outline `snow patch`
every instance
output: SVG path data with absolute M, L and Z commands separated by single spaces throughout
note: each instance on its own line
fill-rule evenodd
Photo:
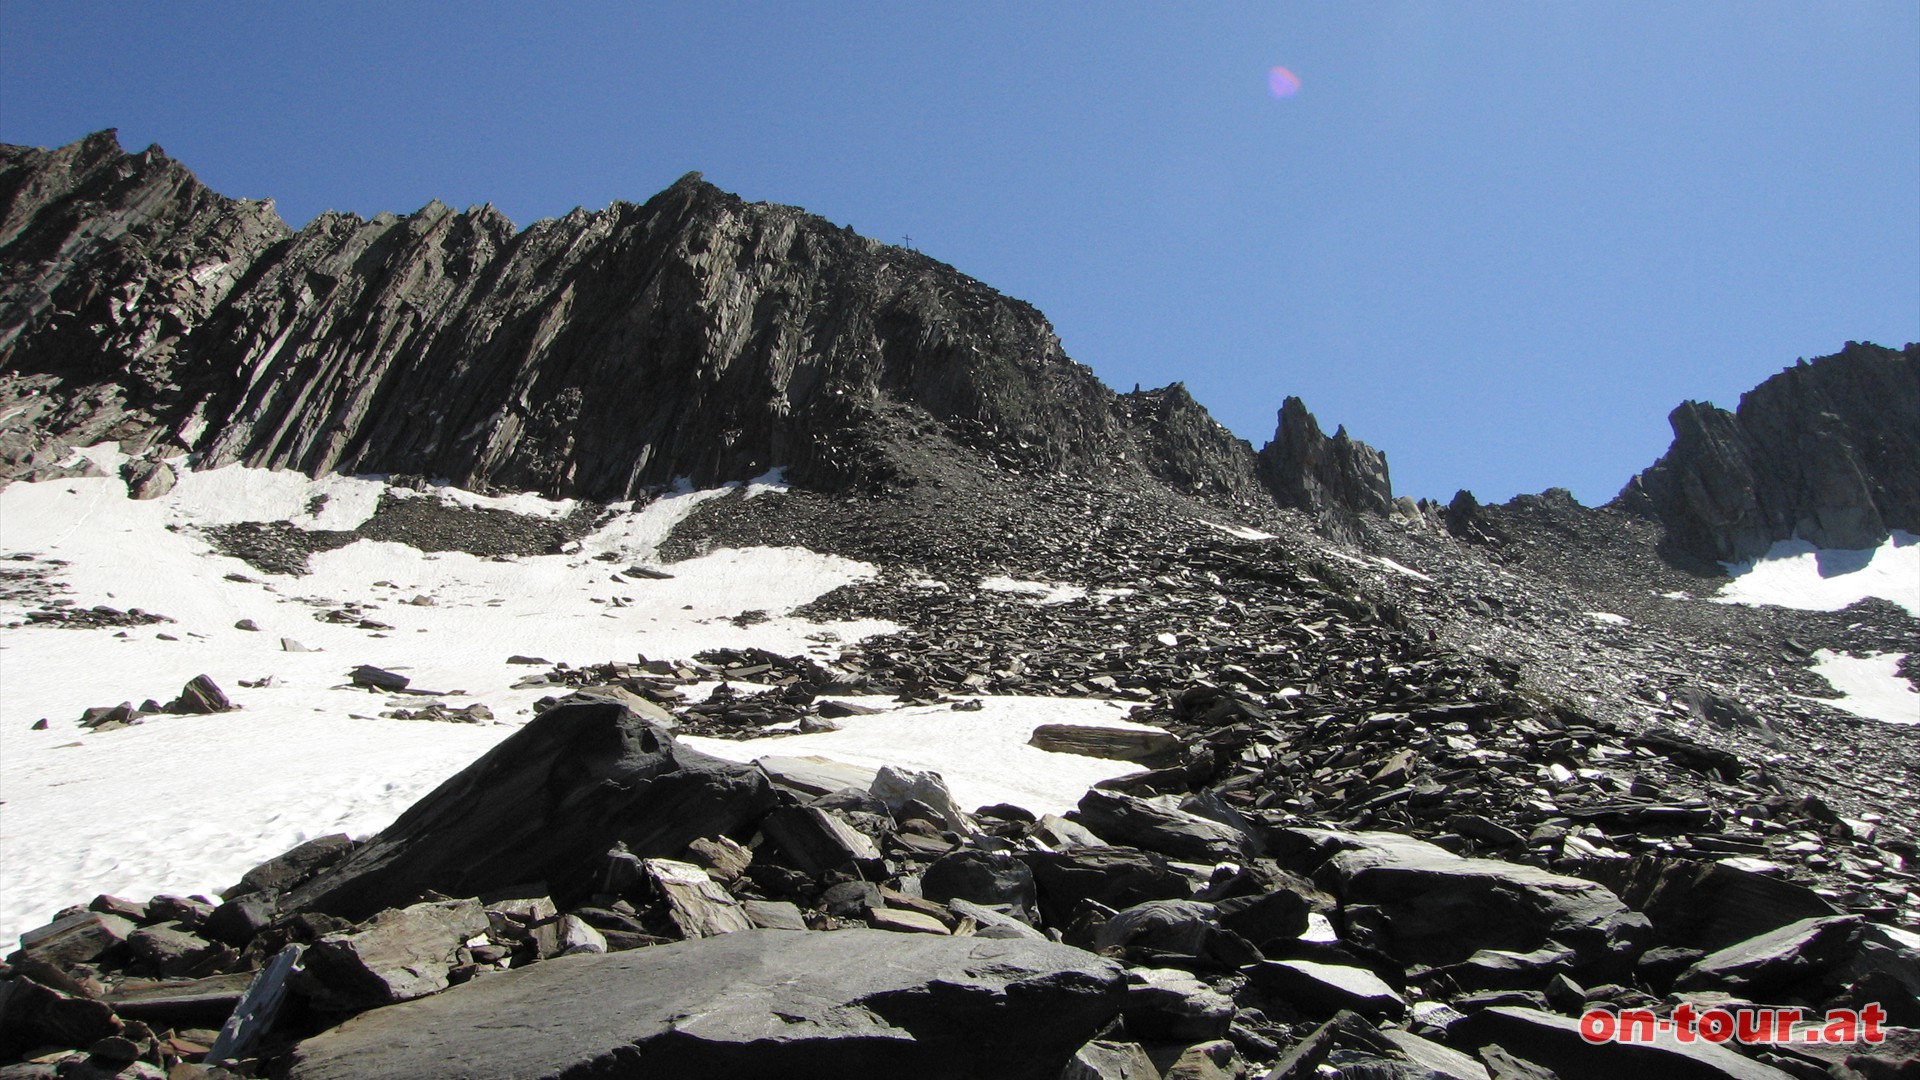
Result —
M 1234 537 L 1247 540 L 1269 540 L 1278 539 L 1275 535 L 1252 528 L 1218 523 L 1211 521 L 1200 519 L 1199 523 Z
M 1920 536 L 1896 529 L 1885 543 L 1874 549 L 1820 549 L 1803 540 L 1777 541 L 1763 558 L 1742 563 L 1722 563 L 1734 578 L 1712 598 L 1721 603 L 1778 606 L 1802 610 L 1837 611 L 1868 597 L 1882 597 L 1920 618 Z
M 605 523 L 570 554 L 491 559 L 364 540 L 311 556 L 307 576 L 273 575 L 213 551 L 196 526 L 287 518 L 317 528 L 348 528 L 370 515 L 386 485 L 371 478 L 322 477 L 231 466 L 192 474 L 161 498 L 135 502 L 114 476 L 13 484 L 0 491 L 0 553 L 31 555 L 80 607 L 144 608 L 174 622 L 95 630 L 26 626 L 0 630 L 0 801 L 0 934 L 11 936 L 44 923 L 56 909 L 106 891 L 136 898 L 225 887 L 251 866 L 317 834 L 377 831 L 421 795 L 516 729 L 550 687 L 513 688 L 531 669 L 504 662 L 516 653 L 580 665 L 645 656 L 679 660 L 711 648 L 763 648 L 784 654 L 838 655 L 823 639 L 853 641 L 899 628 L 880 619 L 816 624 L 788 612 L 834 588 L 876 576 L 871 565 L 794 548 L 723 549 L 666 567 L 670 580 L 627 580 L 620 570 L 657 559 L 659 542 L 701 502 L 729 491 L 679 491 Z M 155 717 L 134 728 L 89 733 L 75 722 L 88 707 L 170 698 L 200 673 L 209 675 L 241 709 L 212 717 Z M 487 705 L 501 722 L 490 726 L 380 719 L 378 713 L 432 702 Z M 362 663 L 400 672 L 439 697 L 392 698 L 347 685 L 347 672 Z M 320 618 L 349 605 L 390 628 L 376 632 Z M 28 601 L 0 601 L 0 624 L 24 618 Z M 750 627 L 729 620 L 750 608 L 772 616 Z M 475 497 L 472 505 L 520 505 L 523 497 Z M 283 636 L 313 651 L 282 651 Z
M 388 825 L 402 810 L 514 731 L 514 726 L 480 726 L 389 720 L 353 720 L 338 710 L 258 706 L 256 694 L 237 692 L 250 706 L 242 712 L 200 717 L 163 717 L 136 727 L 73 738 L 72 730 L 20 733 L 20 717 L 7 718 L 7 752 L 0 776 L 6 804 L 0 846 L 6 868 L 0 899 L 0 941 L 46 923 L 57 909 L 106 892 L 141 901 L 159 893 L 208 895 L 233 884 L 254 865 L 308 839 L 338 831 L 361 836 Z M 361 709 L 383 707 L 363 691 Z
M 1088 595 L 1088 590 L 1083 586 L 1060 583 L 1018 580 L 1003 575 L 983 578 L 979 585 L 982 590 L 1029 596 L 1035 604 L 1044 606 L 1065 603 L 1084 598 Z
M 1403 565 L 1385 556 L 1375 556 L 1375 560 L 1386 568 L 1395 572 L 1421 581 L 1432 582 L 1433 578 L 1423 573 Z
M 1920 725 L 1920 695 L 1898 671 L 1906 653 L 1872 654 L 1858 657 L 1820 648 L 1814 655 L 1816 663 L 1812 670 L 1843 695 L 1839 700 L 1817 699 L 1824 703 L 1859 716 L 1895 724 Z
M 471 508 L 504 511 L 522 516 L 544 518 L 557 520 L 569 516 L 578 504 L 574 499 L 550 499 L 532 492 L 501 495 L 484 495 L 444 485 L 436 485 L 429 494 L 436 495 L 447 502 Z
M 1034 729 L 1041 724 L 1094 725 L 1142 730 L 1160 730 L 1124 719 L 1111 701 L 1049 697 L 984 696 L 979 712 L 960 712 L 943 705 L 898 708 L 883 714 L 839 718 L 840 731 L 737 742 L 690 736 L 681 740 L 691 747 L 728 760 L 746 762 L 765 756 L 819 756 L 869 769 L 886 765 L 939 772 L 965 810 L 1006 801 L 1038 813 L 1062 813 L 1074 807 L 1089 787 L 1102 780 L 1143 771 L 1130 763 L 1045 751 L 1027 745 Z M 894 701 L 887 696 L 844 699 L 872 707 L 890 707 Z
M 1607 625 L 1622 626 L 1630 625 L 1631 620 L 1626 617 L 1610 612 L 1593 611 L 1583 613 L 1596 622 Z
M 775 467 L 749 481 L 745 489 L 744 498 L 752 499 L 764 494 L 775 493 L 785 493 L 790 490 L 785 478 L 786 467 Z
M 83 462 L 89 462 L 104 475 L 117 475 L 120 466 L 130 460 L 130 456 L 120 451 L 118 442 L 105 442 L 87 447 L 73 448 L 65 459 L 60 463 L 60 467 L 71 467 L 79 465 Z

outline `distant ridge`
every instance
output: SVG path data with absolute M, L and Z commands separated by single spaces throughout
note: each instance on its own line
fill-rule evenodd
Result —
M 9 373 L 7 421 L 0 421 L 0 476 L 24 476 L 54 466 L 70 446 L 115 437 L 130 446 L 189 450 L 202 467 L 237 462 L 302 470 L 425 474 L 468 485 L 618 501 L 686 477 L 702 484 L 746 478 L 781 465 L 793 481 L 824 489 L 916 481 L 914 455 L 936 446 L 962 447 L 999 468 L 1094 477 L 1149 476 L 1192 494 L 1265 501 L 1252 448 L 1223 429 L 1181 387 L 1117 396 L 1066 354 L 1040 312 L 922 254 L 869 240 L 795 208 L 744 202 L 690 173 L 652 199 L 516 227 L 491 206 L 458 211 L 435 202 L 406 217 L 326 213 L 295 234 L 263 203 L 222 198 L 157 149 L 126 155 L 109 130 L 55 151 L 0 147 L 0 367 Z

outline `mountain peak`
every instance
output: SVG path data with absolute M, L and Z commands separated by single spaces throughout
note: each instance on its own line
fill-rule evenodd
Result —
M 1898 351 L 1850 341 L 1838 354 L 1795 363 L 1743 395 L 1735 411 L 1686 400 L 1668 416 L 1675 438 L 1667 454 L 1629 483 L 1614 504 L 1660 519 L 1676 548 L 1699 557 L 1733 562 L 1758 557 L 1778 541 L 1799 538 L 1825 548 L 1858 549 L 1876 546 L 1894 529 L 1920 530 L 1920 362 L 1920 346 Z

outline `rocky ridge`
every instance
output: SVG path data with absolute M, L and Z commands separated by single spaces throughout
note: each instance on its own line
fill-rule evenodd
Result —
M 1660 519 L 1674 548 L 1695 557 L 1734 562 L 1760 557 L 1776 541 L 1800 538 L 1822 548 L 1857 549 L 1876 547 L 1893 529 L 1920 530 L 1920 348 L 1912 343 L 1900 351 L 1850 341 L 1840 354 L 1797 363 L 1743 395 L 1735 412 L 1689 400 L 1669 415 L 1675 438 L 1672 448 L 1653 466 L 1633 479 L 1613 505 Z
M 985 456 L 1007 470 L 1097 476 L 1138 471 L 1194 492 L 1241 501 L 1262 496 L 1250 446 L 1226 433 L 1181 387 L 1117 396 L 1067 356 L 1039 312 L 917 252 L 873 242 L 792 207 L 745 203 L 691 174 L 648 202 L 574 213 L 518 231 L 491 206 L 459 211 L 434 203 L 407 217 L 324 214 L 295 234 L 265 204 L 217 196 L 157 148 L 126 155 L 105 131 L 57 151 L 10 147 L 0 153 L 0 416 L 0 478 L 52 475 L 73 447 L 110 439 L 157 459 L 185 450 L 199 468 L 234 462 L 303 470 L 427 474 L 482 492 L 494 487 L 613 501 L 641 496 L 684 476 L 705 485 L 785 467 L 794 480 L 823 488 L 915 482 L 898 450 L 924 442 Z

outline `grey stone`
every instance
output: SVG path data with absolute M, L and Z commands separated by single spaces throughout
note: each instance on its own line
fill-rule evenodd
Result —
M 208 714 L 230 711 L 235 707 L 210 677 L 202 674 L 189 681 L 183 688 L 179 696 L 165 706 L 163 711 L 175 714 Z
M 489 929 L 487 914 L 478 901 L 472 899 L 424 903 L 385 912 L 355 930 L 323 936 L 307 951 L 302 983 L 309 988 L 309 996 L 328 1007 L 352 1010 L 376 1007 L 436 993 L 447 988 L 456 953 L 466 940 Z
M 1861 917 L 1850 915 L 1802 920 L 1717 951 L 1702 958 L 1675 980 L 1676 990 L 1719 989 L 1735 993 L 1764 995 L 1810 978 L 1817 978 L 1844 961 L 1860 933 Z
M 685 854 L 685 861 L 701 866 L 715 881 L 731 882 L 739 878 L 751 864 L 753 859 L 753 852 L 727 836 L 699 838 L 690 843 Z
M 964 899 L 954 898 L 945 902 L 956 916 L 973 919 L 977 926 L 976 934 L 983 937 L 1009 937 L 1043 941 L 1050 939 L 1027 922 L 991 908 L 976 904 Z
M 294 887 L 343 858 L 353 850 L 354 842 L 345 833 L 335 833 L 305 841 L 291 849 L 250 869 L 235 886 L 223 892 L 222 897 L 228 900 L 254 893 L 278 893 Z
M 279 909 L 276 897 L 268 893 L 250 893 L 222 903 L 211 914 L 202 928 L 206 935 L 234 947 L 243 947 L 271 924 Z
M 1162 1073 L 1139 1043 L 1095 1040 L 1080 1048 L 1059 1076 L 1059 1080 L 1162 1080 Z
M 409 677 L 373 666 L 364 664 L 356 667 L 349 674 L 349 679 L 354 685 L 381 690 L 396 691 L 406 689 L 411 681 Z
M 79 912 L 22 934 L 20 954 L 63 968 L 97 959 L 110 950 L 124 943 L 137 927 L 133 922 L 115 915 L 92 912 Z
M 878 770 L 869 787 L 870 792 L 885 803 L 897 816 L 911 804 L 926 807 L 938 816 L 937 823 L 950 830 L 964 834 L 975 832 L 976 828 L 970 817 L 958 807 L 944 781 L 937 773 L 884 766 Z
M 601 954 L 609 951 L 608 941 L 600 931 L 575 915 L 569 914 L 560 917 L 558 928 L 558 955 Z
M 307 951 L 306 946 L 295 943 L 284 946 L 254 975 L 230 1014 L 220 1026 L 219 1031 L 205 1058 L 207 1065 L 218 1066 L 247 1055 L 267 1032 L 271 1031 L 288 994 L 295 967 Z
M 1395 833 L 1339 833 L 1305 829 L 1285 830 L 1331 854 L 1313 875 L 1315 881 L 1339 897 L 1347 907 L 1349 930 L 1361 941 L 1411 965 L 1458 963 L 1484 947 L 1526 953 L 1553 942 L 1574 950 L 1577 970 L 1610 971 L 1628 969 L 1651 935 L 1646 917 L 1631 910 L 1602 885 L 1520 864 L 1460 857 L 1433 845 Z
M 816 877 L 844 866 L 878 862 L 881 853 L 870 839 L 829 812 L 812 806 L 776 808 L 761 821 L 761 829 L 785 857 L 804 873 Z
M 254 977 L 252 973 L 242 972 L 187 980 L 173 979 L 158 981 L 124 980 L 114 986 L 104 998 L 117 1014 L 127 1019 L 139 1020 L 155 1027 L 216 1028 L 231 1015 Z
M 1657 944 L 1714 951 L 1803 919 L 1841 914 L 1832 904 L 1803 885 L 1772 876 L 1755 873 L 1716 861 L 1643 857 L 1627 860 L 1594 860 L 1581 865 L 1581 874 L 1608 885 L 1627 905 L 1649 916 Z
M 645 697 L 619 686 L 607 685 L 582 686 L 561 699 L 562 703 L 598 701 L 614 703 L 623 706 L 644 719 L 670 730 L 679 724 L 671 712 Z
M 1428 1080 L 1490 1080 L 1487 1068 L 1477 1060 L 1459 1051 L 1398 1028 L 1381 1028 L 1377 1034 L 1389 1043 L 1411 1064 L 1426 1071 Z
M 1230 969 L 1259 959 L 1258 954 L 1250 945 L 1219 925 L 1213 905 L 1191 900 L 1153 900 L 1129 907 L 1108 918 L 1095 932 L 1093 944 L 1096 951 L 1121 950 L 1144 961 L 1159 958 L 1206 967 Z
M 1038 919 L 1038 899 L 1032 871 L 1027 865 L 1011 855 L 963 848 L 936 859 L 921 875 L 922 896 L 945 904 L 959 899 L 990 906 L 1030 923 Z
M 1236 830 L 1209 819 L 1132 796 L 1095 789 L 1089 791 L 1080 799 L 1075 815 L 1077 820 L 1109 843 L 1137 845 L 1175 858 L 1212 862 L 1244 859 L 1251 855 L 1244 837 Z
M 657 894 L 665 901 L 669 918 L 686 938 L 706 937 L 753 928 L 755 924 L 736 899 L 712 880 L 704 869 L 693 864 L 664 859 L 649 859 L 644 862 L 645 871 Z
M 743 910 L 756 928 L 795 931 L 805 931 L 809 929 L 798 907 L 790 902 L 747 899 L 741 901 Z
M 1342 1011 L 1350 1011 L 1369 1018 L 1394 1019 L 1404 1015 L 1407 1003 L 1401 995 L 1372 972 L 1364 968 L 1300 960 L 1260 961 L 1244 969 L 1255 986 L 1313 1016 L 1330 1017 Z
M 144 927 L 129 935 L 128 944 L 133 953 L 163 975 L 176 976 L 194 973 L 210 958 L 220 954 L 219 946 L 192 932 L 179 922 Z
M 163 496 L 172 490 L 179 479 L 173 465 L 166 462 L 147 459 L 132 459 L 121 465 L 121 475 L 127 485 L 130 497 L 136 500 L 149 500 Z
M 10 1058 L 31 1049 L 49 1046 L 85 1046 L 119 1031 L 120 1024 L 107 1002 L 61 992 L 24 977 L 16 977 L 0 985 L 0 1058 Z
M 867 790 L 877 776 L 877 770 L 848 765 L 821 757 L 792 757 L 772 755 L 756 759 L 755 763 L 774 784 L 811 796 L 820 796 L 849 787 Z
M 1019 856 L 1033 871 L 1040 898 L 1041 911 L 1046 925 L 1060 927 L 1069 926 L 1080 903 L 1090 899 L 1111 908 L 1122 909 L 1151 900 L 1191 898 L 1193 884 L 1158 854 L 1120 846 L 1105 846 L 1096 848 L 1069 848 L 1061 851 L 1023 852 Z
M 439 995 L 369 1012 L 296 1047 L 287 1080 L 433 1080 L 489 1075 L 534 1080 L 582 1075 L 729 1076 L 740 1080 L 866 1075 L 912 1076 L 926 1080 L 1054 1080 L 1075 1051 L 1118 1011 L 1125 994 L 1123 972 L 1109 961 L 1053 944 L 847 930 L 829 934 L 753 931 L 601 956 L 566 957 L 476 980 Z
M 1142 1040 L 1192 1042 L 1215 1039 L 1226 1035 L 1236 1010 L 1233 1000 L 1214 990 L 1189 972 L 1176 969 L 1135 967 L 1128 970 L 1126 998 L 1123 1013 L 1128 1034 Z
M 1030 745 L 1042 750 L 1115 760 L 1144 762 L 1162 759 L 1179 748 L 1179 739 L 1167 732 L 1124 728 L 1066 724 L 1044 724 L 1035 728 L 1029 740 Z

